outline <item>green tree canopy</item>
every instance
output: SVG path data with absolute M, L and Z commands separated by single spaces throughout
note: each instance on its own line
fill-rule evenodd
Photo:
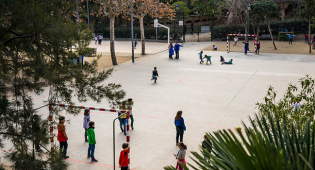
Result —
M 73 15 L 76 6 L 75 1 L 69 0 L 21 0 L 17 1 L 5 0 L 0 0 L 0 7 L 0 51 L 0 95 L 5 95 L 9 101 L 10 105 L 6 107 L 1 106 L 0 127 L 0 146 L 9 149 L 7 145 L 3 145 L 3 140 L 10 141 L 12 144 L 11 152 L 7 152 L 5 156 L 12 164 L 10 169 L 18 170 L 33 169 L 50 169 L 54 170 L 67 169 L 67 164 L 63 159 L 59 153 L 58 148 L 51 152 L 47 145 L 50 141 L 49 130 L 49 121 L 44 117 L 38 120 L 37 112 L 37 108 L 34 108 L 33 96 L 44 91 L 49 92 L 47 103 L 59 103 L 74 104 L 72 99 L 77 98 L 79 102 L 90 100 L 101 102 L 103 98 L 107 98 L 112 107 L 120 104 L 120 100 L 125 96 L 125 92 L 121 90 L 119 84 L 111 83 L 104 85 L 102 82 L 111 74 L 112 69 L 101 71 L 97 71 L 97 62 L 93 61 L 89 65 L 73 64 L 72 59 L 77 59 L 79 55 L 86 54 L 90 49 L 86 47 L 92 36 L 84 23 L 80 24 L 81 32 L 78 32 L 78 27 Z M 33 148 L 35 142 L 41 146 L 43 152 L 35 154 Z M 69 108 L 67 111 L 72 114 L 79 114 L 78 110 Z M 78 48 L 78 41 L 81 41 L 81 48 Z M 52 112 L 57 114 L 56 107 Z M 47 104 L 42 106 L 48 110 Z M 43 84 L 48 84 L 48 87 L 44 87 Z M 37 131 L 34 127 L 40 127 Z

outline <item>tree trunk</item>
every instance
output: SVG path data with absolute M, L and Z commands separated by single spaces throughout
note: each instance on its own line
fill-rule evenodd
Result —
M 145 41 L 144 28 L 143 21 L 143 17 L 141 17 L 139 18 L 140 26 L 141 38 L 142 52 L 142 53 L 140 54 L 145 55 Z
M 270 23 L 268 23 L 268 27 L 269 31 L 273 44 L 275 50 L 277 50 L 274 40 L 270 26 Z
M 309 49 L 309 53 L 311 53 L 311 44 L 312 46 L 311 39 L 311 18 L 309 15 L 309 34 L 307 35 L 309 35 L 308 39 Z
M 114 30 L 115 16 L 111 16 L 109 17 L 110 19 L 110 50 L 112 62 L 113 65 L 118 65 L 117 62 L 117 60 L 115 54 L 115 47 L 114 40 L 115 36 L 114 34 Z

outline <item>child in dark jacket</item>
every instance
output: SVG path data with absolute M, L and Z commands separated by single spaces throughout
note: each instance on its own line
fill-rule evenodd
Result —
M 129 144 L 127 143 L 123 143 L 122 146 L 123 149 L 120 154 L 119 161 L 119 166 L 121 169 L 122 170 L 128 170 L 129 161 L 128 154 Z
M 88 150 L 88 156 L 87 156 L 88 158 L 91 157 L 91 162 L 97 162 L 99 161 L 95 159 L 94 154 L 95 150 L 95 146 L 96 142 L 94 129 L 95 127 L 95 123 L 92 121 L 90 121 L 89 124 L 89 129 L 87 131 L 89 145 Z

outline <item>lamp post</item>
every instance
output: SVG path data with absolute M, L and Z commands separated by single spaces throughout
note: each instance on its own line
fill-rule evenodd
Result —
M 89 16 L 89 5 L 88 0 L 87 1 L 87 9 L 88 23 L 88 27 L 90 30 L 90 26 L 89 23 L 90 25 Z
M 176 4 L 176 8 L 175 6 L 177 18 L 176 24 L 177 28 L 177 43 L 179 40 L 179 31 L 178 24 L 179 26 L 178 19 L 178 14 L 179 8 L 179 4 Z
M 134 63 L 134 37 L 133 22 L 133 9 L 132 0 L 130 0 L 131 4 L 131 32 L 132 46 L 132 63 Z
M 249 34 L 250 18 L 250 15 L 251 5 L 249 2 L 248 9 L 248 25 L 247 34 Z M 247 40 L 248 42 L 249 38 L 247 35 Z

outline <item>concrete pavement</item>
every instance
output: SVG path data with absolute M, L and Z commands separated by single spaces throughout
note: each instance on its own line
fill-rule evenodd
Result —
M 127 94 L 126 98 L 134 98 L 134 130 L 130 132 L 131 148 L 131 169 L 142 170 L 160 170 L 167 165 L 176 165 L 176 160 L 172 154 L 177 153 L 178 149 L 175 145 L 175 133 L 174 118 L 178 110 L 182 110 L 187 129 L 184 135 L 184 142 L 188 147 L 186 158 L 187 162 L 194 164 L 190 157 L 190 151 L 197 151 L 205 133 L 230 128 L 235 128 L 241 126 L 241 120 L 248 124 L 248 116 L 252 116 L 256 112 L 255 103 L 262 100 L 269 86 L 274 86 L 280 98 L 286 90 L 289 83 L 297 84 L 298 80 L 307 74 L 315 76 L 315 56 L 262 54 L 258 56 L 253 54 L 245 56 L 241 53 L 232 53 L 207 51 L 203 53 L 212 56 L 212 65 L 199 64 L 198 52 L 212 43 L 208 42 L 185 43 L 183 48 L 180 49 L 180 60 L 169 60 L 167 51 L 162 51 L 154 55 L 147 55 L 137 59 L 134 64 L 127 62 L 115 67 L 115 70 L 110 78 L 106 80 L 104 84 L 111 82 L 120 83 Z M 112 121 L 118 115 L 109 112 L 91 111 L 91 120 L 96 122 L 95 134 L 97 142 L 95 156 L 100 162 L 91 164 L 90 160 L 86 158 L 88 144 L 84 142 L 83 115 L 83 109 L 78 116 L 64 115 L 72 124 L 66 124 L 66 130 L 69 137 L 69 146 L 68 150 L 70 169 L 76 169 L 111 170 L 113 163 L 113 154 Z M 119 130 L 118 122 L 116 122 L 116 165 L 118 165 L 119 152 L 121 151 L 121 144 L 126 141 L 125 136 Z M 80 103 L 75 100 L 78 105 L 105 107 L 109 106 L 105 100 L 101 103 L 92 102 Z M 160 76 L 155 84 L 150 81 L 153 67 L 157 67 Z M 227 60 L 233 58 L 233 65 L 221 65 L 219 61 L 220 54 Z M 47 88 L 40 99 L 35 100 L 35 108 L 42 105 L 42 101 L 47 98 Z M 165 44 L 157 44 L 150 49 L 165 48 Z M 39 111 L 45 117 L 48 113 L 48 109 L 44 108 Z M 130 49 L 119 48 L 125 53 Z M 121 45 L 127 44 L 130 42 L 121 42 Z M 103 46 L 99 51 L 105 51 Z M 6 148 L 11 144 L 7 143 Z

